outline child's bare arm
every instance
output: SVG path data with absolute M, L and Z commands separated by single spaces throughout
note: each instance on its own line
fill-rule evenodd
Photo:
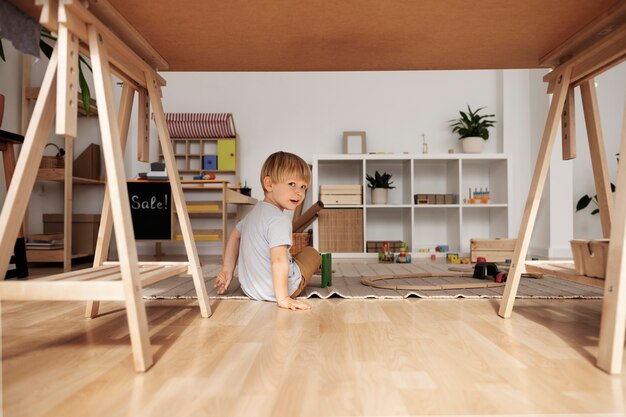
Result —
M 310 305 L 304 302 L 290 298 L 288 287 L 288 275 L 289 271 L 287 246 L 279 246 L 270 249 L 271 260 L 272 264 L 272 275 L 274 290 L 278 306 L 282 308 L 293 310 L 310 310 Z
M 239 231 L 235 227 L 229 236 L 224 252 L 224 262 L 220 271 L 215 281 L 214 287 L 217 288 L 217 293 L 222 294 L 227 290 L 232 279 L 235 266 L 237 262 L 241 236 Z

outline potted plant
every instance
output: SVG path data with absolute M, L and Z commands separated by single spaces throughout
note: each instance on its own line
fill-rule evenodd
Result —
M 484 143 L 489 137 L 489 128 L 494 126 L 496 120 L 489 119 L 496 116 L 492 114 L 483 115 L 477 114 L 486 107 L 477 108 L 474 112 L 468 104 L 468 112 L 460 111 L 460 118 L 450 120 L 453 133 L 459 133 L 459 138 L 462 142 L 463 152 L 470 153 L 477 153 L 481 152 Z
M 90 115 L 91 95 L 89 86 L 84 75 L 81 63 L 87 66 L 87 68 L 91 71 L 91 67 L 85 58 L 79 54 L 78 58 L 78 62 L 80 94 L 83 101 L 85 112 L 88 116 Z M 44 39 L 51 41 L 56 42 L 57 38 L 46 28 L 41 28 L 40 39 L 39 45 L 41 50 L 48 59 L 51 57 L 54 47 L 47 43 Z M 6 57 L 2 43 L 2 39 L 0 36 L 0 59 L 6 63 Z
M 381 174 L 376 170 L 374 177 L 373 177 L 366 173 L 366 178 L 368 182 L 368 187 L 372 189 L 372 204 L 386 204 L 388 196 L 388 190 L 396 187 L 391 185 L 394 181 L 390 181 L 392 175 L 385 172 Z

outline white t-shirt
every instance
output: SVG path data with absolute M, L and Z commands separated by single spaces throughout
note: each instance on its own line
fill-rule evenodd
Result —
M 241 288 L 250 298 L 258 300 L 276 301 L 272 278 L 270 249 L 281 245 L 292 246 L 292 221 L 286 214 L 273 204 L 262 201 L 255 206 L 245 218 L 236 225 L 241 235 L 238 262 L 238 272 Z M 288 283 L 288 293 L 292 294 L 297 288 L 301 280 L 301 271 L 290 255 L 288 255 L 289 266 Z

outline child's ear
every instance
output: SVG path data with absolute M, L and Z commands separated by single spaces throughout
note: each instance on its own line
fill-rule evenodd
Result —
M 270 191 L 272 191 L 273 185 L 273 183 L 270 176 L 265 176 L 263 180 L 263 183 L 265 190 Z

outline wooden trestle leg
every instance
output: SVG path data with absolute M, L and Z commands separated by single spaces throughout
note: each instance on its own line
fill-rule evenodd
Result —
M 110 196 L 108 187 L 105 187 L 101 216 L 94 257 L 93 266 L 95 267 L 102 266 L 107 259 L 110 246 L 113 223 L 111 213 Z M 127 81 L 123 86 L 119 105 L 118 115 L 122 153 L 125 153 L 130 123 L 134 94 L 134 90 Z M 85 314 L 85 318 L 93 318 L 98 314 L 99 306 L 99 301 L 94 300 L 87 302 Z
M 608 169 L 606 159 L 606 153 L 602 133 L 594 79 L 593 78 L 584 82 L 580 85 L 580 89 L 588 138 L 591 161 L 602 229 L 604 238 L 609 238 L 611 231 L 611 225 L 613 209 L 613 200 L 608 173 Z
M 506 319 L 510 317 L 522 274 L 525 269 L 524 261 L 526 256 L 546 179 L 550 160 L 553 149 L 560 116 L 568 91 L 571 73 L 571 68 L 566 66 L 558 77 L 546 123 L 529 192 L 517 239 L 510 269 L 502 301 L 498 314 Z
M 134 359 L 135 369 L 139 371 L 145 371 L 152 365 L 153 361 L 150 344 L 145 307 L 142 300 L 138 261 L 123 163 L 123 156 L 113 99 L 112 83 L 106 44 L 103 37 L 92 24 L 87 24 L 88 36 L 93 70 L 94 84 L 97 100 L 107 181 L 107 187 L 109 191 L 112 215 L 116 220 L 113 225 L 115 233 L 119 257 L 127 312 L 127 317 Z
M 201 312 L 202 317 L 209 317 L 212 315 L 200 262 L 195 243 L 188 213 L 181 185 L 179 181 L 179 175 L 174 156 L 174 152 L 168 130 L 166 125 L 164 112 L 160 98 L 161 96 L 161 91 L 155 79 L 148 76 L 147 85 L 150 102 L 152 106 L 160 142 L 163 152 L 163 156 L 170 182 L 172 195 L 185 245 L 187 255 L 189 259 L 191 272 Z
M 615 209 L 611 230 L 605 282 L 597 360 L 597 366 L 609 373 L 616 374 L 621 372 L 624 346 L 624 340 L 626 328 L 626 266 L 624 262 L 626 255 L 626 169 L 618 169 L 616 186 Z M 625 102 L 620 150 L 620 155 L 626 155 L 626 104 Z
M 0 239 L 0 276 L 5 277 L 11 255 L 20 229 L 32 191 L 48 137 L 51 130 L 56 108 L 54 104 L 56 95 L 55 83 L 57 74 L 58 54 L 55 48 L 48 65 L 25 137 L 10 186 L 7 191 L 6 197 L 0 213 L 0 230 L 2 234 Z

